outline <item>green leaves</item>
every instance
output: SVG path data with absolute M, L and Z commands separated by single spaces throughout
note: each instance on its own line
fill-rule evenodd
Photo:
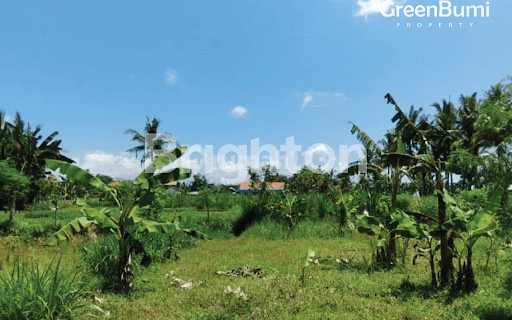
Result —
M 116 222 L 115 222 L 108 216 L 102 211 L 89 207 L 85 207 L 87 208 L 82 208 L 82 212 L 89 218 L 89 220 L 93 221 L 101 227 L 101 228 L 106 229 L 110 228 L 111 229 L 118 229 L 119 227 Z
M 430 235 L 428 231 L 424 230 L 418 222 L 406 213 L 401 210 L 396 209 L 394 216 L 394 220 L 399 223 L 395 230 L 395 233 L 403 236 L 407 238 L 413 238 L 425 241 L 428 241 Z
M 48 239 L 45 243 L 45 245 L 51 246 L 55 245 L 59 242 L 67 239 L 73 235 L 84 230 L 90 226 L 94 222 L 85 217 L 81 217 L 69 223 L 63 227 Z
M 89 185 L 99 190 L 108 192 L 112 193 L 112 189 L 106 185 L 99 179 L 95 177 L 88 172 L 76 166 L 63 161 L 46 159 L 45 162 L 47 167 L 53 170 L 60 168 L 60 173 L 64 174 L 68 177 Z
M 315 252 L 310 249 L 308 251 L 308 255 L 306 257 L 305 264 L 304 262 L 304 267 L 308 267 L 313 261 L 314 255 L 315 257 Z
M 361 233 L 365 233 L 369 235 L 380 235 L 385 227 L 377 218 L 367 215 L 357 215 L 356 217 L 366 225 L 360 226 L 358 227 L 358 231 Z
M 164 183 L 186 179 L 191 176 L 191 170 L 183 168 L 175 168 L 167 172 L 163 171 L 163 168 L 183 155 L 187 151 L 187 147 L 178 147 L 171 151 L 166 151 L 140 173 L 133 182 L 134 185 L 140 185 L 144 189 L 149 189 L 156 186 L 160 183 Z
M 490 198 L 488 202 L 484 205 L 483 209 L 477 212 L 470 221 L 467 226 L 468 230 L 475 232 L 483 230 L 489 227 L 496 212 L 500 202 L 501 196 L 504 192 L 502 187 L 498 187 L 493 193 Z

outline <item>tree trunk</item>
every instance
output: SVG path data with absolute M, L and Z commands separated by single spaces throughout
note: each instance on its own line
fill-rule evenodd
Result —
M 447 230 L 441 230 L 441 236 L 440 234 L 441 244 L 441 284 L 444 285 L 451 284 L 453 281 L 453 254 L 449 244 L 449 238 L 448 240 Z M 441 225 L 445 222 L 446 216 L 446 205 L 443 198 L 443 194 L 438 194 L 439 218 L 439 224 Z
M 15 216 L 16 204 L 16 197 L 14 196 L 11 200 L 9 204 L 9 215 L 8 226 L 10 226 L 13 224 Z
M 508 179 L 504 179 L 504 182 L 502 186 L 504 191 L 502 195 L 500 203 L 502 207 L 506 206 L 508 203 L 508 195 L 509 181 Z
M 129 247 L 129 243 L 130 235 L 123 230 L 121 233 L 121 238 L 119 242 L 119 247 L 120 251 L 119 256 L 119 289 L 124 289 L 122 290 L 129 291 L 132 287 L 132 275 L 133 277 L 132 268 L 132 264 L 131 251 Z
M 431 275 L 431 284 L 434 289 L 437 285 L 437 282 L 435 268 L 435 252 L 430 247 L 430 253 L 429 251 L 430 256 L 429 263 L 430 261 Z
M 472 267 L 472 248 L 468 247 L 467 266 L 464 271 L 465 283 L 466 288 L 468 291 L 472 291 L 476 289 L 477 289 L 478 286 L 476 282 L 474 277 L 474 273 Z
M 387 249 L 387 258 L 390 264 L 396 263 L 395 262 L 396 250 L 396 236 L 395 232 L 391 231 L 390 233 L 390 237 Z M 395 208 L 398 193 L 399 193 L 400 184 L 400 180 L 398 179 L 393 179 L 394 181 L 392 187 L 391 208 Z

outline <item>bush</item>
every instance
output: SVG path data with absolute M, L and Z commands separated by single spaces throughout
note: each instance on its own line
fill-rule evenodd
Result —
M 242 210 L 242 214 L 233 224 L 233 234 L 238 237 L 247 229 L 252 225 L 260 221 L 265 217 L 270 215 L 270 211 L 267 205 L 266 201 L 260 199 L 260 201 L 250 202 L 243 203 Z
M 89 274 L 99 277 L 100 282 L 100 286 L 104 288 L 117 283 L 118 269 L 119 246 L 117 240 L 113 235 L 109 235 L 100 238 L 100 240 L 96 243 L 88 243 L 81 246 L 82 255 L 85 267 Z
M 214 201 L 216 209 L 221 210 L 226 210 L 230 209 L 233 205 L 232 198 L 232 194 L 228 193 L 218 193 L 214 195 L 215 199 L 215 201 Z
M 75 311 L 83 306 L 78 300 L 83 294 L 83 287 L 81 283 L 76 281 L 76 275 L 62 270 L 59 258 L 58 262 L 53 261 L 45 268 L 41 270 L 39 266 L 33 263 L 29 264 L 16 260 L 10 273 L 4 276 L 0 277 L 0 289 L 2 293 L 0 296 L 0 319 L 71 319 L 75 318 Z
M 94 197 L 96 198 L 91 198 L 85 199 L 86 204 L 92 207 L 99 207 L 101 206 L 99 198 Z
M 487 190 L 483 189 L 476 189 L 472 190 L 465 190 L 460 192 L 460 196 L 466 203 L 470 203 L 471 207 L 477 206 L 481 206 L 487 202 L 488 198 L 488 194 Z
M 412 201 L 413 203 L 414 199 L 413 195 L 406 193 L 402 193 L 397 195 L 395 206 L 400 209 L 404 211 L 410 211 L 411 209 Z
M 306 195 L 305 202 L 306 205 L 305 212 L 302 212 L 306 218 L 313 221 L 317 221 L 323 219 L 330 212 L 334 211 L 331 205 L 331 201 L 323 194 L 317 193 L 310 193 Z
M 209 224 L 207 218 L 202 217 L 204 218 L 199 219 L 198 224 L 202 226 L 208 230 L 211 231 L 231 232 L 231 231 L 233 227 L 233 220 L 219 217 L 214 216 L 210 218 Z
M 438 201 L 436 196 L 422 196 L 421 198 L 417 199 L 415 199 L 411 205 L 411 211 L 418 212 L 422 214 L 426 215 L 430 217 L 437 218 L 438 212 Z
M 134 233 L 133 236 L 135 239 L 141 242 L 143 246 L 145 251 L 151 262 L 163 262 L 166 258 L 170 242 L 169 235 L 160 233 L 150 233 L 147 232 L 143 233 Z

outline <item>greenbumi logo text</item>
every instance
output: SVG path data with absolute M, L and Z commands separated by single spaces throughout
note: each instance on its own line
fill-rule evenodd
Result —
M 440 0 L 438 5 L 419 5 L 415 6 L 409 5 L 395 5 L 392 0 L 385 0 L 381 14 L 385 17 L 417 17 L 421 18 L 426 17 L 454 18 L 489 17 L 490 12 L 489 1 L 485 1 L 485 5 L 469 5 L 463 6 L 452 5 L 452 2 L 447 0 Z M 428 27 L 437 26 L 442 27 L 443 23 L 428 23 Z M 464 23 L 458 22 L 454 24 L 462 27 Z M 453 27 L 454 23 L 447 23 L 448 27 Z M 422 27 L 423 23 L 418 23 L 417 26 Z M 407 23 L 407 27 L 411 27 L 411 23 Z M 474 23 L 469 23 L 470 27 L 472 27 Z M 401 24 L 397 23 L 398 28 Z

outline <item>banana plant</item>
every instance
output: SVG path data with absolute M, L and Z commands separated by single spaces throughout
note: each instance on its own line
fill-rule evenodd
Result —
M 314 260 L 313 259 L 315 255 L 315 252 L 310 249 L 309 248 L 306 258 L 302 267 L 302 284 L 304 287 L 306 278 L 305 275 L 305 269 L 311 265 L 309 264 L 314 262 Z
M 477 289 L 477 284 L 475 280 L 472 264 L 473 247 L 478 240 L 482 237 L 493 237 L 491 225 L 495 214 L 500 205 L 501 198 L 504 191 L 501 186 L 495 189 L 488 200 L 481 209 L 465 211 L 460 207 L 455 199 L 445 191 L 443 196 L 452 213 L 450 219 L 445 222 L 444 227 L 445 229 L 449 228 L 453 230 L 454 238 L 462 241 L 466 258 L 462 265 L 459 258 L 459 267 L 457 283 L 458 287 L 471 291 Z
M 390 266 L 394 264 L 394 256 L 390 254 L 389 249 L 390 243 L 395 240 L 394 237 L 396 237 L 394 230 L 398 224 L 393 218 L 390 223 L 385 223 L 378 218 L 373 216 L 363 214 L 361 215 L 357 215 L 358 220 L 364 224 L 358 227 L 358 231 L 372 236 L 377 234 L 376 249 L 375 261 L 382 264 L 386 266 Z M 391 219 L 393 216 L 391 213 Z
M 353 229 L 353 225 L 348 221 L 348 217 L 356 213 L 357 207 L 354 206 L 351 210 L 347 210 L 346 204 L 353 201 L 353 196 L 350 194 L 344 194 L 339 186 L 335 187 L 329 186 L 329 192 L 327 195 L 330 200 L 339 208 L 339 212 L 335 212 L 334 214 L 339 217 L 339 230 L 341 234 L 343 231 L 343 227 L 348 223 Z
M 285 198 L 281 202 L 273 204 L 273 208 L 274 207 L 287 219 L 288 223 L 288 228 L 290 231 L 294 227 L 298 220 L 301 215 L 300 211 L 297 209 L 295 204 L 298 196 L 292 196 L 284 193 Z
M 107 208 L 98 209 L 88 206 L 84 201 L 78 200 L 77 204 L 82 207 L 83 216 L 67 224 L 48 239 L 45 245 L 54 245 L 85 229 L 94 224 L 100 226 L 103 232 L 109 232 L 114 234 L 118 240 L 120 252 L 118 262 L 118 289 L 131 290 L 133 277 L 132 266 L 132 253 L 144 253 L 144 247 L 132 235 L 137 232 L 144 232 L 172 234 L 178 231 L 182 231 L 194 237 L 206 239 L 208 237 L 196 230 L 180 229 L 178 219 L 172 223 L 168 222 L 157 222 L 143 218 L 154 198 L 154 189 L 163 183 L 184 179 L 190 176 L 189 170 L 176 167 L 170 170 L 165 169 L 171 164 L 170 159 L 178 159 L 186 151 L 186 147 L 180 147 L 170 151 L 166 151 L 138 175 L 127 190 L 116 189 L 108 186 L 100 180 L 81 168 L 65 162 L 56 160 L 46 160 L 46 166 L 53 170 L 60 169 L 60 173 L 89 185 L 109 195 L 115 202 L 119 209 L 119 218 L 113 217 Z
M 402 139 L 402 134 L 399 129 L 395 129 L 389 137 L 393 139 L 393 153 L 386 152 L 363 131 L 353 123 L 351 133 L 356 134 L 359 141 L 363 143 L 367 151 L 377 155 L 371 159 L 373 163 L 370 163 L 366 165 L 367 173 L 371 172 L 375 177 L 384 178 L 391 190 L 391 208 L 395 208 L 397 196 L 399 194 L 402 178 L 407 177 L 415 184 L 416 183 L 410 174 L 410 168 L 406 168 L 410 160 L 405 161 L 399 157 L 405 155 L 406 149 L 405 145 Z M 385 250 L 386 260 L 393 262 L 396 252 L 396 238 L 392 231 L 389 237 L 388 247 Z M 347 174 L 352 175 L 359 174 L 359 162 L 354 162 L 347 170 Z M 387 228 L 391 229 L 387 224 L 393 219 L 389 217 L 382 221 Z
M 435 252 L 441 248 L 437 245 L 433 249 L 434 240 L 442 239 L 442 234 L 447 234 L 450 241 L 454 241 L 458 239 L 463 242 L 464 249 L 459 252 L 453 246 L 453 252 L 459 259 L 459 269 L 457 279 L 457 284 L 459 288 L 464 288 L 469 291 L 476 289 L 477 287 L 472 266 L 472 259 L 473 247 L 478 239 L 482 237 L 492 237 L 492 228 L 490 227 L 499 204 L 504 189 L 498 186 L 491 195 L 489 200 L 482 209 L 465 211 L 460 208 L 455 198 L 445 190 L 441 195 L 450 209 L 447 213 L 447 220 L 443 223 L 438 223 L 435 229 L 429 231 L 425 228 L 411 216 L 401 210 L 397 210 L 394 219 L 398 224 L 394 231 L 400 235 L 409 238 L 413 238 L 427 242 L 428 246 L 425 248 L 419 248 L 418 252 L 413 259 L 414 264 L 417 258 L 423 257 L 429 260 L 431 270 L 432 286 L 437 286 L 435 267 Z M 467 258 L 462 265 L 461 261 L 465 252 Z
M 418 253 L 413 256 L 413 264 L 416 264 L 416 260 L 421 257 L 427 259 L 429 262 L 431 273 L 431 283 L 432 287 L 437 287 L 437 281 L 435 265 L 435 253 L 439 248 L 438 246 L 432 247 L 435 242 L 436 237 L 427 230 L 415 219 L 410 215 L 397 208 L 394 219 L 398 224 L 395 230 L 395 233 L 406 238 L 415 239 L 426 242 L 428 247 L 419 247 L 418 249 Z M 416 244 L 415 247 L 418 247 Z
M 419 153 L 415 154 L 399 153 L 399 152 L 387 154 L 388 160 L 394 163 L 399 163 L 403 166 L 406 166 L 408 171 L 421 170 L 429 174 L 435 174 L 435 181 L 430 181 L 437 192 L 438 208 L 438 223 L 441 227 L 447 221 L 446 210 L 446 204 L 442 195 L 444 189 L 443 174 L 443 170 L 446 166 L 446 163 L 434 155 L 430 142 L 426 137 L 424 130 L 421 130 L 400 108 L 392 96 L 388 93 L 385 97 L 388 104 L 392 104 L 397 112 L 391 121 L 395 122 L 398 121 L 397 126 L 398 131 L 408 128 L 415 133 L 416 138 L 419 143 Z M 443 285 L 452 284 L 454 279 L 453 276 L 453 251 L 447 229 L 439 229 L 441 257 L 441 275 L 440 280 Z

